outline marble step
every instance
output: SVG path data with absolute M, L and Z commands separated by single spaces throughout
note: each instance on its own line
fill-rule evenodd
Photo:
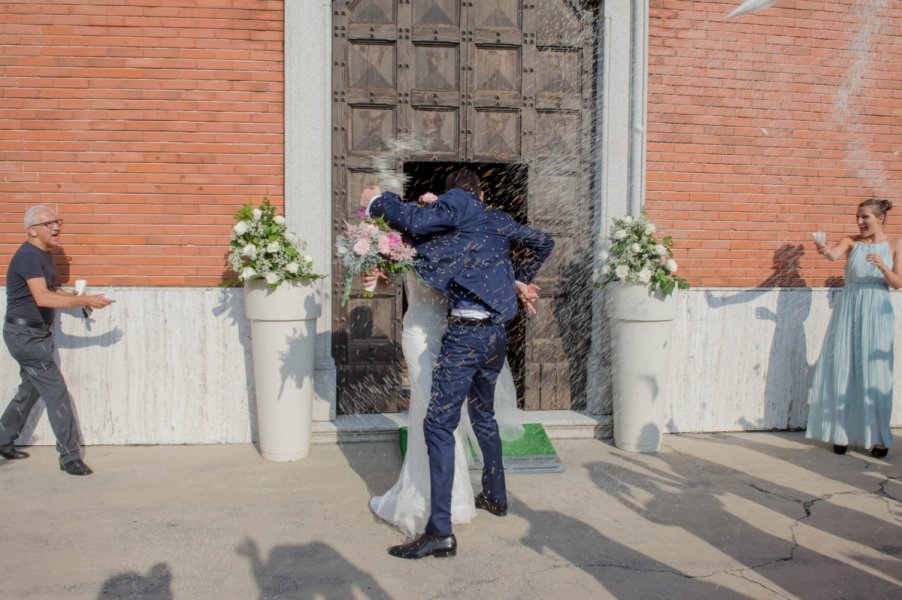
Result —
M 406 413 L 381 413 L 362 415 L 339 415 L 335 421 L 317 421 L 313 423 L 312 443 L 343 443 L 385 441 L 396 441 L 399 427 L 406 425 Z M 541 423 L 550 439 L 611 439 L 613 434 L 613 421 L 610 415 L 591 415 L 574 411 L 557 410 L 559 411 L 523 411 L 523 422 Z

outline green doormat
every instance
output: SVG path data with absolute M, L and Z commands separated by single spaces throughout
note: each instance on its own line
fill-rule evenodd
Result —
M 564 468 L 542 425 L 538 423 L 526 423 L 524 427 L 524 435 L 517 440 L 510 442 L 502 441 L 502 458 L 506 473 L 523 473 L 562 472 Z M 473 460 L 469 470 L 482 471 L 481 455 L 473 445 L 469 444 L 469 449 Z M 408 428 L 404 426 L 399 429 L 399 442 L 402 459 L 406 454 Z

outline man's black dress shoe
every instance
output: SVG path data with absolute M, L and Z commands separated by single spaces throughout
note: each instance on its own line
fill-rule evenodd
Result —
M 881 448 L 873 447 L 870 452 L 871 456 L 877 458 L 885 458 L 888 454 L 888 448 Z
M 833 450 L 835 454 L 841 455 L 845 454 L 847 452 L 848 446 L 846 445 L 840 445 L 834 444 L 833 446 Z
M 13 444 L 11 444 L 4 446 L 0 447 L 0 456 L 9 460 L 22 459 L 29 457 L 29 454 L 25 452 L 16 449 Z
M 456 556 L 457 545 L 455 536 L 452 534 L 448 536 L 435 536 L 424 532 L 421 536 L 411 542 L 401 545 L 390 547 L 388 551 L 392 556 L 410 559 L 417 559 L 429 556 L 442 557 Z
M 81 476 L 93 474 L 93 470 L 80 459 L 76 459 L 75 461 L 60 465 L 60 469 L 71 475 Z
M 481 493 L 475 497 L 475 508 L 485 510 L 499 517 L 507 515 L 508 505 L 506 504 L 501 504 L 493 502 Z

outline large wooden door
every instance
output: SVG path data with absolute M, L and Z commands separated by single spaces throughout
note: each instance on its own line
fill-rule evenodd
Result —
M 522 402 L 527 409 L 564 409 L 584 405 L 585 368 L 590 328 L 591 153 L 595 15 L 580 2 L 565 0 L 361 0 L 333 2 L 333 129 L 333 212 L 335 233 L 357 218 L 357 199 L 363 186 L 374 180 L 375 160 L 389 158 L 400 173 L 406 162 L 525 164 L 528 193 L 516 196 L 527 223 L 550 233 L 558 244 L 551 260 L 543 267 L 537 282 L 543 289 L 539 317 L 526 321 L 523 344 Z M 334 353 L 339 369 L 339 413 L 394 412 L 403 406 L 400 341 L 403 296 L 400 286 L 377 298 L 363 299 L 356 287 L 346 308 L 340 306 L 342 274 L 337 259 L 333 265 Z M 386 152 L 395 139 L 407 137 L 431 140 L 429 147 L 409 155 Z

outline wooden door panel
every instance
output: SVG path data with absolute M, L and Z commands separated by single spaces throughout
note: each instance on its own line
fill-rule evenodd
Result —
M 417 0 L 413 3 L 413 11 L 412 15 L 415 26 L 427 26 L 438 27 L 459 28 L 460 24 L 461 8 L 459 0 Z
M 349 92 L 356 91 L 368 94 L 372 92 L 386 94 L 390 97 L 397 97 L 397 84 L 395 64 L 397 63 L 397 46 L 392 43 L 365 43 L 351 42 L 348 48 L 348 77 L 347 88 Z
M 431 139 L 430 151 L 437 157 L 443 157 L 445 161 L 459 155 L 459 135 L 460 125 L 459 110 L 456 106 L 452 108 L 421 109 L 415 106 L 412 119 L 412 132 L 419 139 Z M 411 100 L 415 105 L 418 104 L 415 97 Z
M 581 133 L 582 121 L 580 113 L 555 111 L 536 111 L 536 127 L 542 134 L 536 138 L 535 154 L 538 159 L 550 159 L 561 168 L 566 167 L 572 169 L 579 164 L 581 149 Z
M 336 2 L 337 5 L 351 5 L 348 10 L 349 20 L 352 25 L 362 24 L 364 26 L 390 25 L 396 22 L 398 6 L 396 0 L 356 0 L 352 2 Z
M 472 89 L 474 94 L 482 92 L 489 93 L 516 95 L 519 99 L 522 95 L 521 80 L 522 61 L 519 47 L 493 46 L 476 44 L 475 49 L 475 64 Z
M 371 24 L 355 24 L 353 23 L 348 26 L 347 37 L 350 39 L 366 41 L 377 41 L 381 40 L 386 41 L 398 39 L 399 32 L 397 26 L 392 24 L 387 25 Z
M 415 71 L 414 71 L 413 90 L 424 90 L 436 92 L 452 92 L 457 96 L 456 100 L 459 101 L 460 83 L 460 50 L 459 45 L 418 44 L 414 42 L 413 47 Z
M 481 111 L 475 111 L 475 121 L 471 130 L 474 150 L 473 157 L 477 160 L 498 159 L 502 162 L 517 159 L 520 154 L 520 143 L 521 137 L 520 116 L 518 111 Z
M 581 99 L 582 64 L 583 54 L 578 50 L 566 50 L 547 48 L 538 48 L 536 60 L 537 85 L 536 92 L 538 98 L 546 94 L 555 95 L 572 95 Z
M 560 0 L 542 0 L 534 3 L 536 11 L 536 29 L 535 34 L 536 44 L 541 47 L 559 47 L 582 48 L 585 44 L 586 36 L 591 34 L 591 25 L 587 26 L 585 18 L 580 9 L 575 5 L 579 3 Z
M 395 137 L 397 128 L 394 107 L 380 106 L 350 106 L 350 125 L 348 133 L 347 147 L 350 154 L 363 153 L 369 155 L 387 148 L 387 141 Z
M 470 26 L 473 30 L 481 29 L 495 31 L 511 31 L 519 33 L 522 21 L 522 12 L 520 0 L 496 0 L 492 2 L 472 2 Z M 514 42 L 519 43 L 519 38 Z

